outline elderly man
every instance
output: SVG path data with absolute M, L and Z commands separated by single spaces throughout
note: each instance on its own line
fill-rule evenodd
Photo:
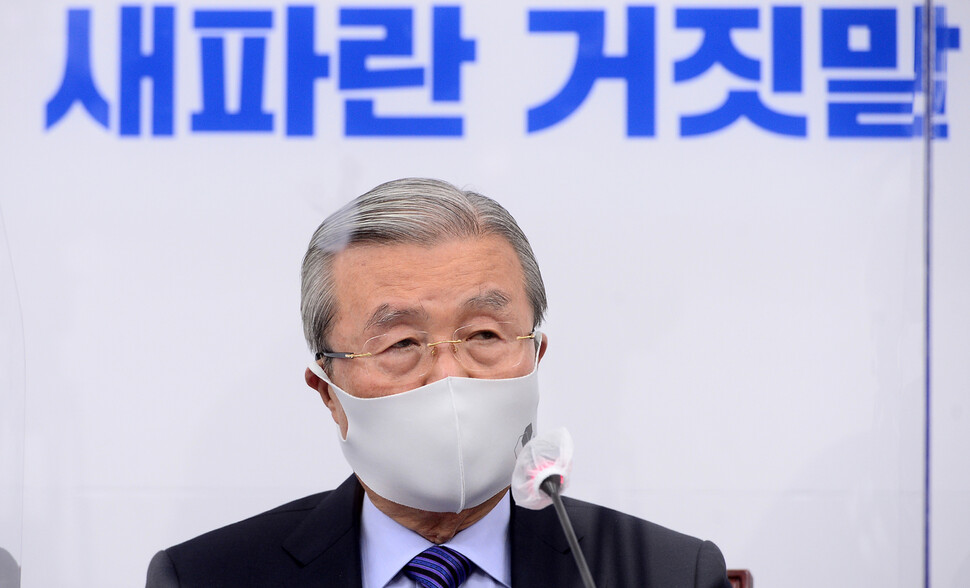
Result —
M 149 565 L 149 587 L 190 586 L 478 587 L 577 586 L 583 585 L 554 510 L 524 510 L 513 503 L 508 493 L 516 448 L 528 439 L 534 427 L 538 397 L 536 370 L 549 345 L 538 328 L 547 305 L 542 278 L 529 242 L 510 214 L 493 200 L 433 179 L 403 179 L 378 186 L 324 220 L 313 236 L 303 263 L 302 307 L 305 335 L 316 358 L 304 374 L 307 384 L 318 392 L 340 431 L 341 448 L 355 474 L 333 491 L 310 496 L 159 552 Z M 598 587 L 727 588 L 724 560 L 716 546 L 602 507 L 567 499 L 566 506 Z

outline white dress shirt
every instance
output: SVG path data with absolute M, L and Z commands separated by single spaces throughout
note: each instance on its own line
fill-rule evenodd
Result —
M 365 493 L 361 516 L 361 556 L 363 588 L 414 588 L 419 586 L 403 572 L 402 568 L 415 556 L 434 544 L 396 522 L 377 508 Z M 511 556 L 508 535 L 510 512 L 510 499 L 507 493 L 492 510 L 476 523 L 460 532 L 444 545 L 461 553 L 475 563 L 475 568 L 461 588 L 511 588 Z

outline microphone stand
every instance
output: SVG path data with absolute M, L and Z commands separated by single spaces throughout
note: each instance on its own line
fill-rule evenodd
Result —
M 576 535 L 563 505 L 560 494 L 562 479 L 561 475 L 550 475 L 540 485 L 540 489 L 550 497 L 566 536 L 571 551 L 577 564 L 585 588 L 596 588 L 584 556 L 580 549 Z

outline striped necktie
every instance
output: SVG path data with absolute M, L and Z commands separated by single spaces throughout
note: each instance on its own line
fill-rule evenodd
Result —
M 448 547 L 434 545 L 416 556 L 404 567 L 405 573 L 419 585 L 425 588 L 456 588 L 466 580 L 471 572 L 473 565 L 470 560 L 458 552 Z

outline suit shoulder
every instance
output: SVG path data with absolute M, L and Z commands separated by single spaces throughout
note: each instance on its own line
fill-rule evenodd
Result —
M 151 562 L 148 575 L 150 588 L 177 586 L 184 588 L 203 586 L 207 588 L 228 587 L 299 585 L 332 586 L 343 585 L 335 582 L 358 570 L 350 563 L 359 558 L 354 523 L 363 491 L 352 476 L 334 490 L 301 498 L 240 521 L 206 533 L 160 552 Z
M 597 585 L 634 586 L 642 588 L 730 588 L 722 555 L 715 545 L 642 519 L 603 506 L 564 497 L 563 502 Z M 537 568 L 542 570 L 541 585 L 579 586 L 574 564 L 568 559 L 569 547 L 554 509 L 527 510 L 517 506 L 513 511 L 513 579 L 518 578 L 520 584 L 534 584 L 540 579 L 530 567 L 515 562 L 542 562 Z
M 641 541 L 665 545 L 675 550 L 682 551 L 686 549 L 696 552 L 705 541 L 670 529 L 655 523 L 600 505 L 563 496 L 563 502 L 574 525 L 591 530 L 594 534 L 605 533 L 612 535 L 635 536 Z
M 564 503 L 577 532 L 586 536 L 580 541 L 590 546 L 595 545 L 599 565 L 608 567 L 621 578 L 620 585 L 657 586 L 669 587 L 684 586 L 711 588 L 729 588 L 723 556 L 714 543 L 696 538 L 619 511 L 582 501 L 564 498 Z
M 207 549 L 220 545 L 235 544 L 249 541 L 265 542 L 273 538 L 285 536 L 303 517 L 307 512 L 312 510 L 331 493 L 328 491 L 304 497 L 279 506 L 269 510 L 203 534 L 168 549 L 169 554 L 179 554 L 188 550 Z
M 151 588 L 188 587 L 205 586 L 209 587 L 252 586 L 272 584 L 275 580 L 263 576 L 268 572 L 290 569 L 292 565 L 290 556 L 281 548 L 285 538 L 297 528 L 308 513 L 317 507 L 330 493 L 324 492 L 299 499 L 237 522 L 208 532 L 159 552 L 149 565 L 147 586 Z

